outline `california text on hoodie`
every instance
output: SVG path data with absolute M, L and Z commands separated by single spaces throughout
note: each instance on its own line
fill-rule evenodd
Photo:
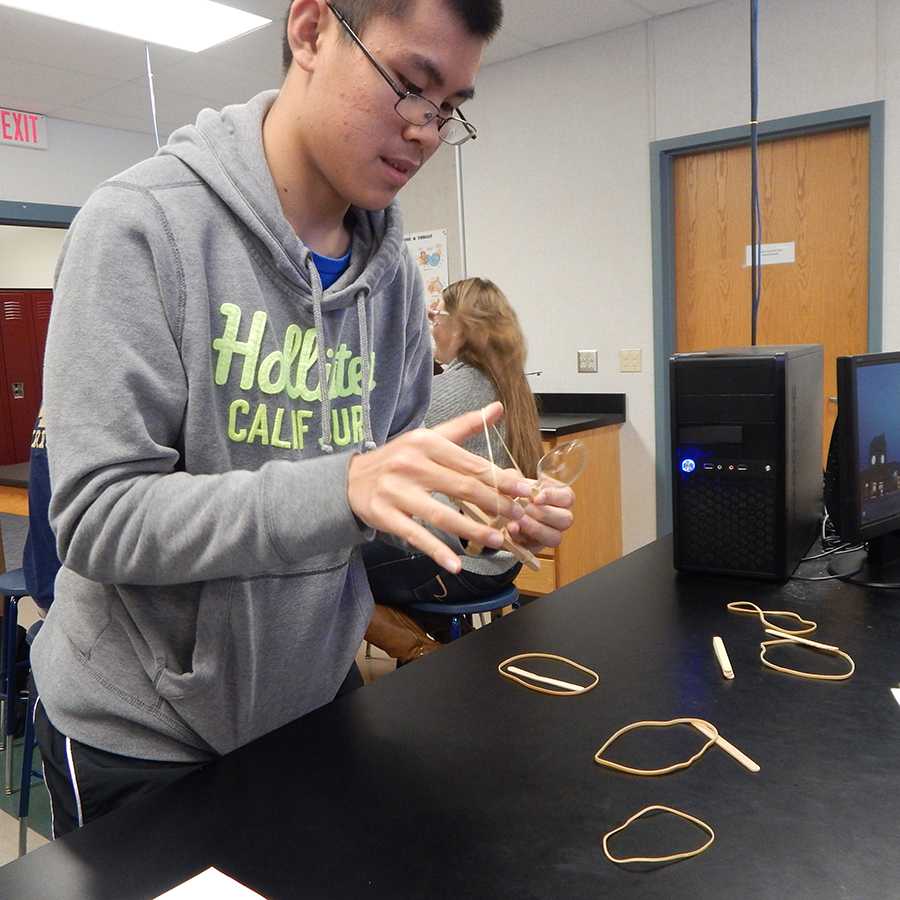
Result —
M 50 513 L 62 562 L 53 605 L 31 652 L 36 681 L 49 718 L 62 733 L 93 747 L 131 757 L 192 762 L 227 752 L 330 701 L 350 667 L 371 614 L 371 597 L 357 545 L 373 536 L 354 516 L 347 501 L 347 470 L 353 451 L 363 451 L 420 424 L 429 401 L 432 365 L 421 280 L 406 249 L 396 203 L 380 213 L 351 209 L 352 253 L 349 269 L 324 293 L 310 255 L 283 215 L 262 149 L 262 120 L 277 93 L 268 91 L 245 104 L 201 112 L 195 125 L 177 130 L 162 151 L 102 185 L 77 215 L 62 251 L 46 353 L 44 402 L 53 493 Z

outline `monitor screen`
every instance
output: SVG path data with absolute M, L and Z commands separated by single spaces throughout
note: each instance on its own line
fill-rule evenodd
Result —
M 857 425 L 855 439 L 857 443 L 857 486 L 861 526 L 865 527 L 900 515 L 900 361 L 895 361 L 858 365 L 856 373 L 856 403 Z

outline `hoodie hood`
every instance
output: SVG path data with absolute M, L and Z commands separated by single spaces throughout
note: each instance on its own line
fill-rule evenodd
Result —
M 178 157 L 204 182 L 263 245 L 277 270 L 297 291 L 300 302 L 311 308 L 314 286 L 310 271 L 311 251 L 296 234 L 283 213 L 265 157 L 261 137 L 263 121 L 279 91 L 262 92 L 245 104 L 228 106 L 219 111 L 203 109 L 194 124 L 177 129 L 159 153 Z M 400 209 L 395 201 L 386 210 L 371 212 L 351 207 L 350 214 L 352 237 L 350 267 L 323 296 L 324 312 L 353 305 L 360 290 L 374 294 L 395 275 L 404 245 Z
M 319 347 L 326 346 L 322 315 L 353 305 L 357 305 L 363 369 L 363 420 L 366 450 L 374 449 L 369 393 L 370 377 L 371 312 L 367 308 L 367 300 L 394 279 L 404 247 L 401 219 L 396 201 L 383 211 L 369 212 L 351 206 L 351 260 L 347 271 L 325 292 L 309 250 L 284 216 L 265 156 L 262 139 L 263 120 L 279 92 L 275 90 L 261 93 L 245 104 L 227 106 L 220 111 L 205 109 L 200 112 L 195 125 L 176 130 L 159 154 L 176 156 L 200 178 L 263 245 L 275 268 L 293 288 L 299 305 L 314 318 Z M 321 393 L 323 432 L 319 444 L 325 454 L 333 451 L 331 428 L 331 401 L 326 390 Z M 325 355 L 319 354 L 318 365 L 321 385 L 327 383 Z

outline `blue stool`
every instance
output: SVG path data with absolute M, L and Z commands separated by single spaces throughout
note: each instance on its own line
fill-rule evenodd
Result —
M 3 599 L 3 634 L 0 671 L 0 736 L 4 753 L 5 773 L 4 792 L 8 795 L 12 794 L 13 737 L 15 732 L 15 712 L 18 696 L 15 688 L 17 668 L 27 668 L 27 663 L 18 663 L 16 658 L 18 602 L 27 594 L 24 575 L 24 570 L 20 568 L 0 574 L 0 593 Z
M 458 604 L 435 602 L 422 602 L 411 604 L 410 608 L 421 612 L 451 616 L 451 640 L 455 640 L 461 636 L 461 626 L 462 618 L 494 611 L 510 605 L 515 609 L 519 608 L 519 593 L 513 585 L 501 592 L 480 601 Z

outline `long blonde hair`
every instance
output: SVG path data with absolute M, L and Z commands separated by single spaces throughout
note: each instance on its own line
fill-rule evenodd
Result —
M 537 464 L 542 452 L 537 410 L 534 397 L 523 372 L 527 350 L 525 339 L 515 312 L 503 292 L 490 280 L 478 278 L 470 278 L 450 284 L 442 293 L 444 308 L 461 327 L 463 344 L 457 355 L 459 360 L 480 370 L 491 380 L 505 409 L 506 442 L 513 457 L 527 477 L 535 477 Z

